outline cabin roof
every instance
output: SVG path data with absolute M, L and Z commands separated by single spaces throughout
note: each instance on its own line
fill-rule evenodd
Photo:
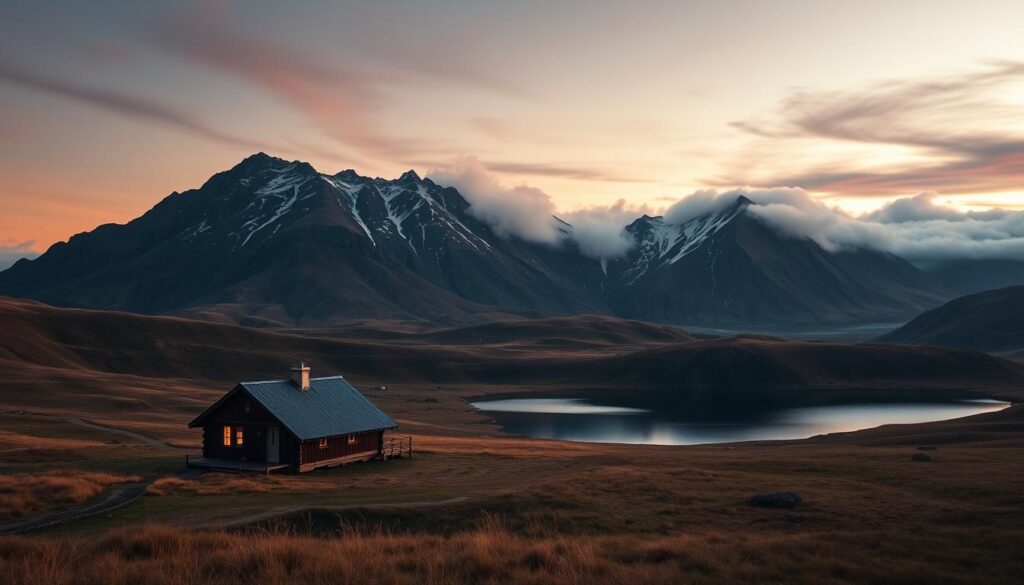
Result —
M 299 439 L 304 440 L 376 430 L 394 428 L 398 425 L 341 376 L 311 378 L 308 390 L 301 390 L 291 379 L 262 381 L 241 382 L 234 390 L 241 388 L 264 407 Z M 192 422 L 189 426 L 196 426 L 217 407 L 216 403 Z

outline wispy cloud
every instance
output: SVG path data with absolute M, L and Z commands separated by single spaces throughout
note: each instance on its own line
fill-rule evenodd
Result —
M 407 162 L 426 155 L 451 157 L 455 152 L 446 150 L 437 139 L 428 141 L 411 135 L 392 135 L 384 131 L 379 114 L 389 106 L 394 91 L 422 87 L 433 82 L 450 82 L 477 87 L 486 91 L 501 91 L 501 84 L 468 68 L 444 67 L 419 57 L 412 60 L 408 67 L 399 66 L 374 70 L 352 66 L 337 60 L 331 61 L 297 46 L 246 31 L 222 10 L 187 10 L 157 23 L 151 39 L 160 47 L 200 65 L 240 78 L 273 95 L 311 120 L 330 138 L 353 149 L 356 154 L 392 161 Z
M 193 61 L 220 71 L 243 78 L 275 95 L 316 121 L 326 133 L 343 142 L 369 152 L 398 154 L 409 152 L 407 143 L 389 141 L 379 134 L 371 119 L 384 97 L 370 77 L 319 63 L 311 57 L 264 39 L 245 36 L 211 18 L 193 18 L 169 19 L 160 24 L 157 37 L 161 45 Z
M 813 190 L 850 195 L 887 196 L 925 190 L 938 190 L 947 193 L 988 192 L 1020 189 L 1024 181 L 1024 128 L 1020 124 L 1024 94 L 1024 62 L 989 63 L 981 71 L 938 79 L 879 83 L 859 90 L 834 92 L 798 91 L 783 101 L 775 115 L 767 121 L 741 121 L 733 126 L 765 142 L 770 141 L 776 152 L 789 153 L 797 151 L 810 160 L 833 145 L 860 145 L 866 147 L 864 160 L 848 156 L 793 172 L 750 177 L 744 169 L 734 168 L 712 182 L 720 185 L 742 183 L 795 185 Z M 896 148 L 910 154 L 905 161 L 887 163 L 883 154 L 885 148 Z
M 497 172 L 512 174 L 558 177 L 593 181 L 616 182 L 649 182 L 649 179 L 632 177 L 627 175 L 613 173 L 608 170 L 590 167 L 532 163 L 500 162 L 488 162 L 486 165 L 488 169 Z
M 0 62 L 0 80 L 26 88 L 71 100 L 116 114 L 147 122 L 160 124 L 216 141 L 228 144 L 258 149 L 267 146 L 244 138 L 220 131 L 196 118 L 159 101 L 104 88 L 92 87 L 54 78 L 19 68 L 8 63 Z

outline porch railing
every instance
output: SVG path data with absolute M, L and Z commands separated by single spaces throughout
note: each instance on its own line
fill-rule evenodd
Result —
M 386 435 L 383 439 L 381 450 L 381 458 L 384 460 L 406 456 L 412 458 L 412 436 L 406 435 Z

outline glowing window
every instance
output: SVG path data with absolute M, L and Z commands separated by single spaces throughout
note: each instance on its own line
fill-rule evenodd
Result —
M 231 446 L 231 428 L 228 424 L 223 427 L 223 446 Z
M 347 436 L 347 441 L 349 445 L 355 444 L 356 442 L 356 436 L 353 434 L 351 434 Z
M 328 447 L 328 439 L 326 438 L 321 438 L 319 441 L 319 448 L 323 449 Z
M 244 445 L 244 431 L 243 427 L 236 427 L 236 431 L 235 436 L 236 436 L 235 447 Z

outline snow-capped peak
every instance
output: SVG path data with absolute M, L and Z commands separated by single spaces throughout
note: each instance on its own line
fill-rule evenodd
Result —
M 653 217 L 645 215 L 631 223 L 626 229 L 637 243 L 633 264 L 625 270 L 626 281 L 632 282 L 644 274 L 661 266 L 676 263 L 699 248 L 743 213 L 752 202 L 741 195 L 736 201 L 727 207 L 689 220 L 679 224 L 667 224 L 662 216 Z

